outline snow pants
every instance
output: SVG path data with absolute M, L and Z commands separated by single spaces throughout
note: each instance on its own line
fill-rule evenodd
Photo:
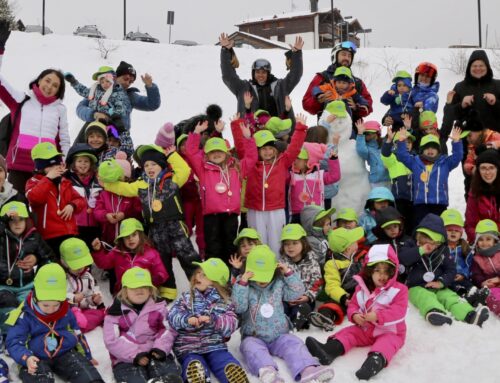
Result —
M 486 301 L 487 305 L 491 312 L 495 313 L 498 316 L 500 316 L 500 288 L 498 287 L 493 287 L 495 288 L 490 288 L 490 293 Z
M 18 307 L 20 303 L 24 301 L 26 297 L 33 288 L 33 283 L 30 283 L 21 287 L 15 287 L 4 285 L 0 286 L 0 333 L 6 334 L 9 326 L 5 326 L 5 321 L 7 320 L 9 312 Z
M 451 312 L 452 316 L 459 321 L 463 321 L 469 312 L 474 311 L 474 308 L 466 301 L 462 299 L 453 291 L 447 288 L 436 290 L 427 289 L 423 287 L 417 286 L 409 289 L 409 299 L 412 304 L 419 309 L 420 313 L 424 318 L 428 312 L 432 310 L 438 310 L 442 312 Z
M 204 216 L 204 227 L 206 246 L 206 258 L 217 257 L 221 259 L 230 267 L 229 260 L 230 256 L 236 252 L 236 248 L 233 243 L 238 233 L 238 214 L 221 213 L 216 214 L 209 214 Z
M 249 209 L 247 215 L 248 226 L 254 228 L 260 235 L 263 244 L 267 244 L 278 257 L 281 244 L 280 237 L 281 239 L 281 232 L 286 223 L 286 218 L 284 209 L 278 209 L 270 211 L 260 211 Z
M 194 200 L 183 200 L 183 207 L 186 225 L 188 229 L 189 235 L 190 237 L 193 232 L 193 227 L 196 226 L 196 241 L 200 253 L 204 252 L 206 247 L 205 243 L 204 226 L 204 221 L 203 217 L 201 204 L 201 200 L 199 198 Z
M 20 369 L 19 377 L 23 383 L 54 383 L 55 379 L 54 374 L 71 383 L 81 383 L 104 382 L 96 368 L 83 355 L 76 351 L 72 350 L 50 360 L 43 359 L 38 362 L 38 368 L 35 374 L 29 374 L 26 366 Z
M 400 334 L 390 333 L 385 333 L 374 335 L 374 331 L 375 327 L 372 325 L 366 328 L 365 328 L 364 328 L 355 325 L 344 328 L 331 337 L 336 339 L 341 342 L 346 353 L 355 347 L 360 347 L 371 346 L 369 352 L 378 352 L 382 354 L 388 363 L 405 343 L 406 332 Z
M 258 377 L 259 369 L 267 366 L 271 366 L 278 370 L 278 366 L 272 357 L 276 356 L 283 359 L 296 381 L 299 380 L 301 372 L 307 367 L 312 366 L 319 366 L 320 364 L 317 359 L 312 356 L 302 340 L 293 334 L 283 334 L 271 343 L 267 343 L 260 339 L 255 337 L 249 336 L 243 339 L 239 349 L 244 357 L 250 373 Z
M 104 321 L 105 313 L 105 308 L 99 309 L 81 309 L 77 307 L 72 307 L 72 311 L 82 332 L 86 333 L 91 331 L 97 327 L 102 325 Z
M 171 356 L 167 356 L 165 361 L 150 360 L 149 364 L 143 367 L 135 365 L 131 363 L 119 363 L 113 367 L 113 374 L 117 382 L 132 383 L 145 383 L 154 378 L 167 377 L 167 376 L 172 379 L 167 381 L 178 382 L 182 382 L 181 374 L 180 370 Z
M 182 376 L 185 382 L 187 380 L 186 373 L 188 364 L 194 360 L 198 360 L 203 365 L 205 372 L 205 376 L 209 377 L 211 372 L 213 373 L 220 383 L 229 383 L 225 373 L 225 369 L 228 364 L 232 364 L 241 365 L 239 361 L 227 350 L 218 350 L 207 353 L 199 354 L 191 353 L 179 358 L 182 365 Z
M 160 295 L 165 298 L 172 300 L 176 299 L 177 293 L 174 274 L 173 270 L 172 259 L 174 252 L 177 257 L 188 279 L 190 278 L 196 267 L 192 265 L 192 261 L 200 261 L 200 257 L 195 250 L 189 237 L 187 230 L 183 221 L 167 221 L 154 224 L 150 227 L 149 235 L 152 240 L 155 247 L 159 252 L 167 272 L 169 276 L 167 280 L 160 288 Z

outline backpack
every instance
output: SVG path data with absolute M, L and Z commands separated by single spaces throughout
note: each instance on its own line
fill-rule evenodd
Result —
M 25 102 L 31 98 L 27 94 L 24 99 L 20 103 L 13 116 L 12 117 L 12 113 L 9 113 L 3 117 L 0 121 L 0 154 L 4 157 L 6 157 L 13 129 L 19 117 L 22 108 Z

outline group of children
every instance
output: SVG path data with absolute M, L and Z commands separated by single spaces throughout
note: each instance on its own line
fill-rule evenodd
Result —
M 239 383 L 249 382 L 247 371 L 265 383 L 285 383 L 272 356 L 282 357 L 295 380 L 312 383 L 330 382 L 333 377 L 332 361 L 354 347 L 370 345 L 369 355 L 355 376 L 366 381 L 385 368 L 405 342 L 407 303 L 411 302 L 431 325 L 451 324 L 453 319 L 480 326 L 488 319 L 490 310 L 500 315 L 500 243 L 497 223 L 489 220 L 479 221 L 473 238 L 462 239 L 464 223 L 459 211 L 448 209 L 448 175 L 463 159 L 460 128 L 452 129 L 452 156 L 442 154 L 434 112 L 437 108 L 437 69 L 429 62 L 418 66 L 413 89 L 409 73 L 397 72 L 392 89 L 382 96 L 391 106 L 390 117 L 403 125 L 382 137 L 382 126 L 374 121 L 356 121 L 356 152 L 370 167 L 369 181 L 372 188 L 361 216 L 351 206 L 328 208 L 331 188 L 340 180 L 338 123 L 350 118 L 349 101 L 356 93 L 349 68 L 337 68 L 333 83 L 313 91 L 331 95 L 319 125 L 327 128 L 327 142 L 305 142 L 308 129 L 305 116 L 295 115 L 295 123 L 270 116 L 265 110 L 234 116 L 231 122 L 234 150 L 222 136 L 221 126 L 209 133 L 206 120 L 176 138 L 171 124 L 163 126 L 154 144 L 138 146 L 132 156 L 140 168 L 135 171 L 115 127 L 98 120 L 85 128 L 85 143 L 75 144 L 65 158 L 51 142 L 38 143 L 33 149 L 34 175 L 26 184 L 26 202 L 14 199 L 3 204 L 0 211 L 0 319 L 9 355 L 19 364 L 22 382 L 54 382 L 54 374 L 73 382 L 102 382 L 84 334 L 102 325 L 104 344 L 110 353 L 114 378 L 120 382 L 209 382 L 212 373 L 220 382 Z M 92 101 L 97 111 L 120 114 L 119 101 L 115 105 L 112 70 L 103 66 L 93 77 L 100 83 L 88 90 L 67 73 L 66 77 L 77 91 Z M 290 330 L 305 330 L 311 325 L 331 331 L 346 318 L 354 324 L 330 336 L 325 344 L 310 336 L 305 343 Z M 95 277 L 93 265 L 108 271 L 113 302 L 107 308 Z M 178 294 L 171 262 L 176 255 L 191 284 L 189 290 Z M 239 326 L 242 339 L 240 349 L 246 368 L 229 352 L 227 342 Z M 407 110 L 420 107 L 418 131 L 413 130 Z M 195 224 L 198 252 L 189 238 Z M 364 101 L 360 95 L 355 104 L 363 109 Z

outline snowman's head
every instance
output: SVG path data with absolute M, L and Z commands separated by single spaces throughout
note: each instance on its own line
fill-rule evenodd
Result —
M 352 121 L 351 117 L 348 113 L 345 117 L 337 117 L 330 125 L 330 134 L 338 133 L 340 136 L 340 140 L 341 142 L 349 139 L 351 135 L 352 131 Z

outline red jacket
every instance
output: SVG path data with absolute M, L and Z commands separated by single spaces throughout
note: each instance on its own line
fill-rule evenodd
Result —
M 109 243 L 113 243 L 119 231 L 119 227 L 120 223 L 112 224 L 106 219 L 106 214 L 113 213 L 123 212 L 126 218 L 136 218 L 140 220 L 142 219 L 142 206 L 139 197 L 122 197 L 108 191 L 102 191 L 97 198 L 94 210 L 93 211 L 94 217 L 101 227 L 102 231 L 101 240 Z
M 323 110 L 325 105 L 320 103 L 317 99 L 313 94 L 313 89 L 321 85 L 329 82 L 324 77 L 321 73 L 317 73 L 311 82 L 303 97 L 302 102 L 303 109 L 313 115 L 320 114 Z M 361 85 L 361 89 L 358 91 L 363 98 L 368 101 L 368 112 L 363 108 L 359 108 L 353 112 L 352 120 L 357 121 L 358 119 L 366 116 L 373 112 L 372 105 L 373 101 L 371 95 L 368 91 L 364 83 L 361 79 L 356 78 L 356 82 L 359 81 Z
M 76 219 L 76 214 L 87 208 L 86 202 L 73 187 L 71 182 L 67 178 L 62 178 L 59 185 L 54 184 L 50 179 L 45 176 L 40 174 L 36 174 L 26 182 L 26 195 L 32 210 L 36 216 L 36 228 L 45 240 L 67 235 L 78 235 Z M 57 212 L 65 208 L 67 204 L 72 204 L 74 208 L 73 216 L 67 221 L 60 218 Z
M 154 285 L 158 287 L 166 281 L 169 276 L 164 266 L 159 253 L 156 249 L 148 246 L 145 246 L 143 254 L 136 254 L 133 256 L 128 252 L 123 252 L 115 247 L 109 252 L 105 250 L 101 245 L 101 250 L 92 252 L 92 256 L 97 266 L 102 269 L 114 269 L 116 276 L 116 283 L 114 289 L 115 294 L 119 292 L 121 288 L 121 280 L 124 273 L 133 267 L 139 267 L 148 270 L 151 274 L 153 286 Z
M 465 214 L 465 229 L 467 236 L 468 243 L 473 243 L 475 240 L 475 227 L 480 220 L 486 219 L 490 219 L 496 222 L 500 227 L 500 217 L 499 208 L 497 205 L 496 197 L 483 195 L 478 197 L 475 196 L 469 191 Z
M 220 213 L 227 213 L 240 214 L 241 200 L 241 181 L 246 177 L 250 170 L 254 168 L 258 157 L 256 145 L 253 138 L 240 140 L 240 142 L 235 142 L 236 145 L 244 145 L 244 156 L 238 165 L 234 159 L 230 158 L 227 163 L 228 167 L 229 187 L 223 179 L 220 166 L 208 162 L 204 157 L 204 153 L 199 149 L 201 136 L 197 134 L 190 133 L 186 145 L 186 155 L 193 170 L 199 179 L 203 214 L 204 215 Z M 222 193 L 216 192 L 216 185 L 220 183 L 226 184 L 227 191 Z
M 255 166 L 248 174 L 246 192 L 246 199 L 245 204 L 247 208 L 260 211 L 268 211 L 285 208 L 285 187 L 289 169 L 300 152 L 301 148 L 306 136 L 307 126 L 297 123 L 290 143 L 285 151 L 277 157 L 271 172 L 272 163 L 265 163 L 262 161 L 258 161 Z M 271 173 L 265 182 L 263 174 L 264 170 Z M 236 133 L 241 135 L 240 129 L 233 129 L 233 135 Z M 235 143 L 237 139 L 235 135 Z M 269 186 L 266 189 L 265 185 Z

